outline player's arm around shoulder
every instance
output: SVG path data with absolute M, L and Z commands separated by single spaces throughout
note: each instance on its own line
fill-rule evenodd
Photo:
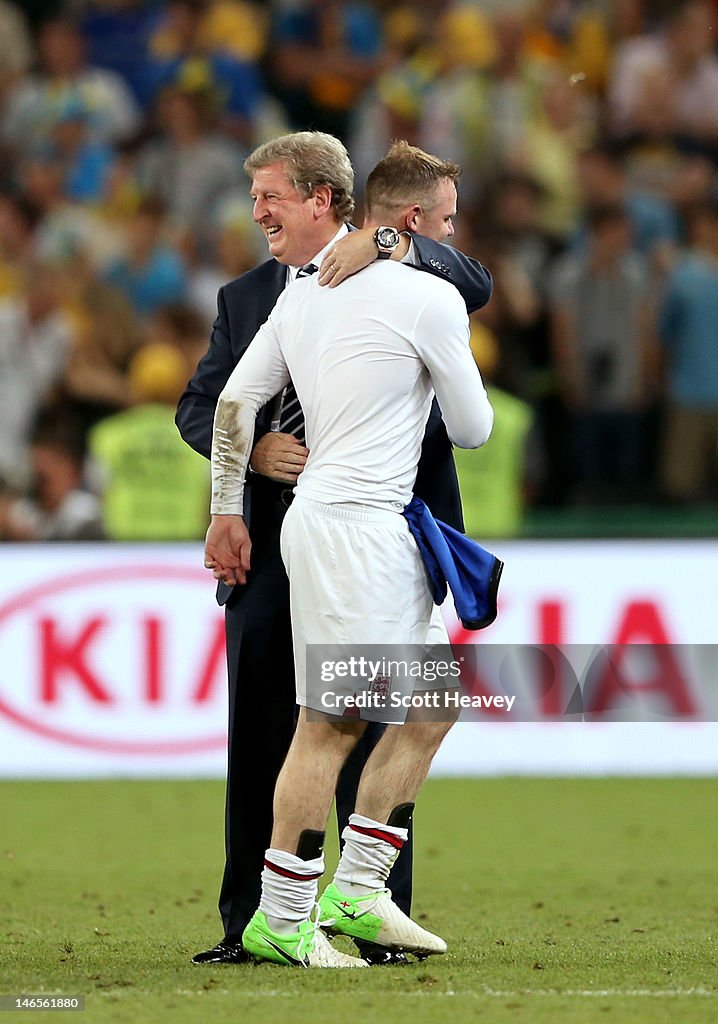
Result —
M 407 260 L 407 265 L 450 283 L 458 290 L 470 314 L 488 303 L 493 289 L 492 275 L 479 261 L 450 246 L 433 240 L 422 235 L 403 232 L 400 241 L 390 260 L 381 261 L 387 268 L 391 263 Z M 319 272 L 319 284 L 333 288 L 376 261 L 377 255 L 373 228 L 363 228 L 351 231 L 333 246 L 323 259 Z
M 417 352 L 429 371 L 449 437 L 453 443 L 463 448 L 479 448 L 489 439 L 493 424 L 493 412 L 481 375 L 470 348 L 470 326 L 464 303 L 457 291 L 444 282 L 438 281 L 429 288 L 424 289 L 424 298 L 418 310 L 414 331 L 414 344 Z
M 493 283 L 491 273 L 476 259 L 466 255 L 452 246 L 428 238 L 415 233 L 412 238 L 417 268 L 450 283 L 457 289 L 463 300 L 467 311 L 472 313 L 486 305 L 492 295 Z

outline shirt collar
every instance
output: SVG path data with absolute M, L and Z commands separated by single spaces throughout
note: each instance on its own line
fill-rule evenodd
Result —
M 329 249 L 341 238 L 348 234 L 348 227 L 343 223 L 335 235 L 309 262 L 313 263 L 318 268 Z M 300 268 L 299 266 L 288 265 L 286 283 L 288 284 L 294 281 Z

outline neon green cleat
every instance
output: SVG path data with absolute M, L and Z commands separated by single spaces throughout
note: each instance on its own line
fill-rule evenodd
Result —
M 384 889 L 361 896 L 355 897 L 345 895 L 331 882 L 319 900 L 321 926 L 329 933 L 347 935 L 356 940 L 370 942 L 391 949 L 423 955 L 445 953 L 447 948 L 444 940 L 419 926 L 394 903 L 390 889 Z
M 272 931 L 269 927 L 264 913 L 257 910 L 244 931 L 242 938 L 243 949 L 255 960 L 304 968 L 316 967 L 333 968 L 346 968 L 367 967 L 365 961 L 341 952 L 333 947 L 316 921 L 307 921 L 300 923 L 298 932 L 289 934 L 279 934 Z

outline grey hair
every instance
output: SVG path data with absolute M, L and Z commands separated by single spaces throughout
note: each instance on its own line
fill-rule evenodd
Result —
M 298 191 L 309 197 L 317 185 L 328 186 L 332 193 L 332 204 L 338 218 L 346 222 L 350 220 L 355 205 L 353 197 L 354 173 L 347 151 L 343 144 L 331 134 L 315 131 L 301 131 L 276 138 L 257 147 L 244 162 L 244 169 L 250 177 L 263 168 L 275 163 L 282 163 Z

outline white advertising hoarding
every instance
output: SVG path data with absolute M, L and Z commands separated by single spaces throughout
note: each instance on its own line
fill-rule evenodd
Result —
M 222 613 L 215 603 L 212 577 L 202 568 L 201 545 L 98 545 L 0 545 L 0 777 L 223 776 L 226 739 L 226 691 Z M 447 611 L 452 640 L 461 643 L 533 644 L 710 644 L 715 642 L 718 542 L 496 542 L 495 551 L 506 562 L 497 623 L 479 634 L 467 634 Z M 575 772 L 718 772 L 718 726 L 711 723 L 650 724 L 496 723 L 465 723 L 454 728 L 434 764 L 436 773 Z

